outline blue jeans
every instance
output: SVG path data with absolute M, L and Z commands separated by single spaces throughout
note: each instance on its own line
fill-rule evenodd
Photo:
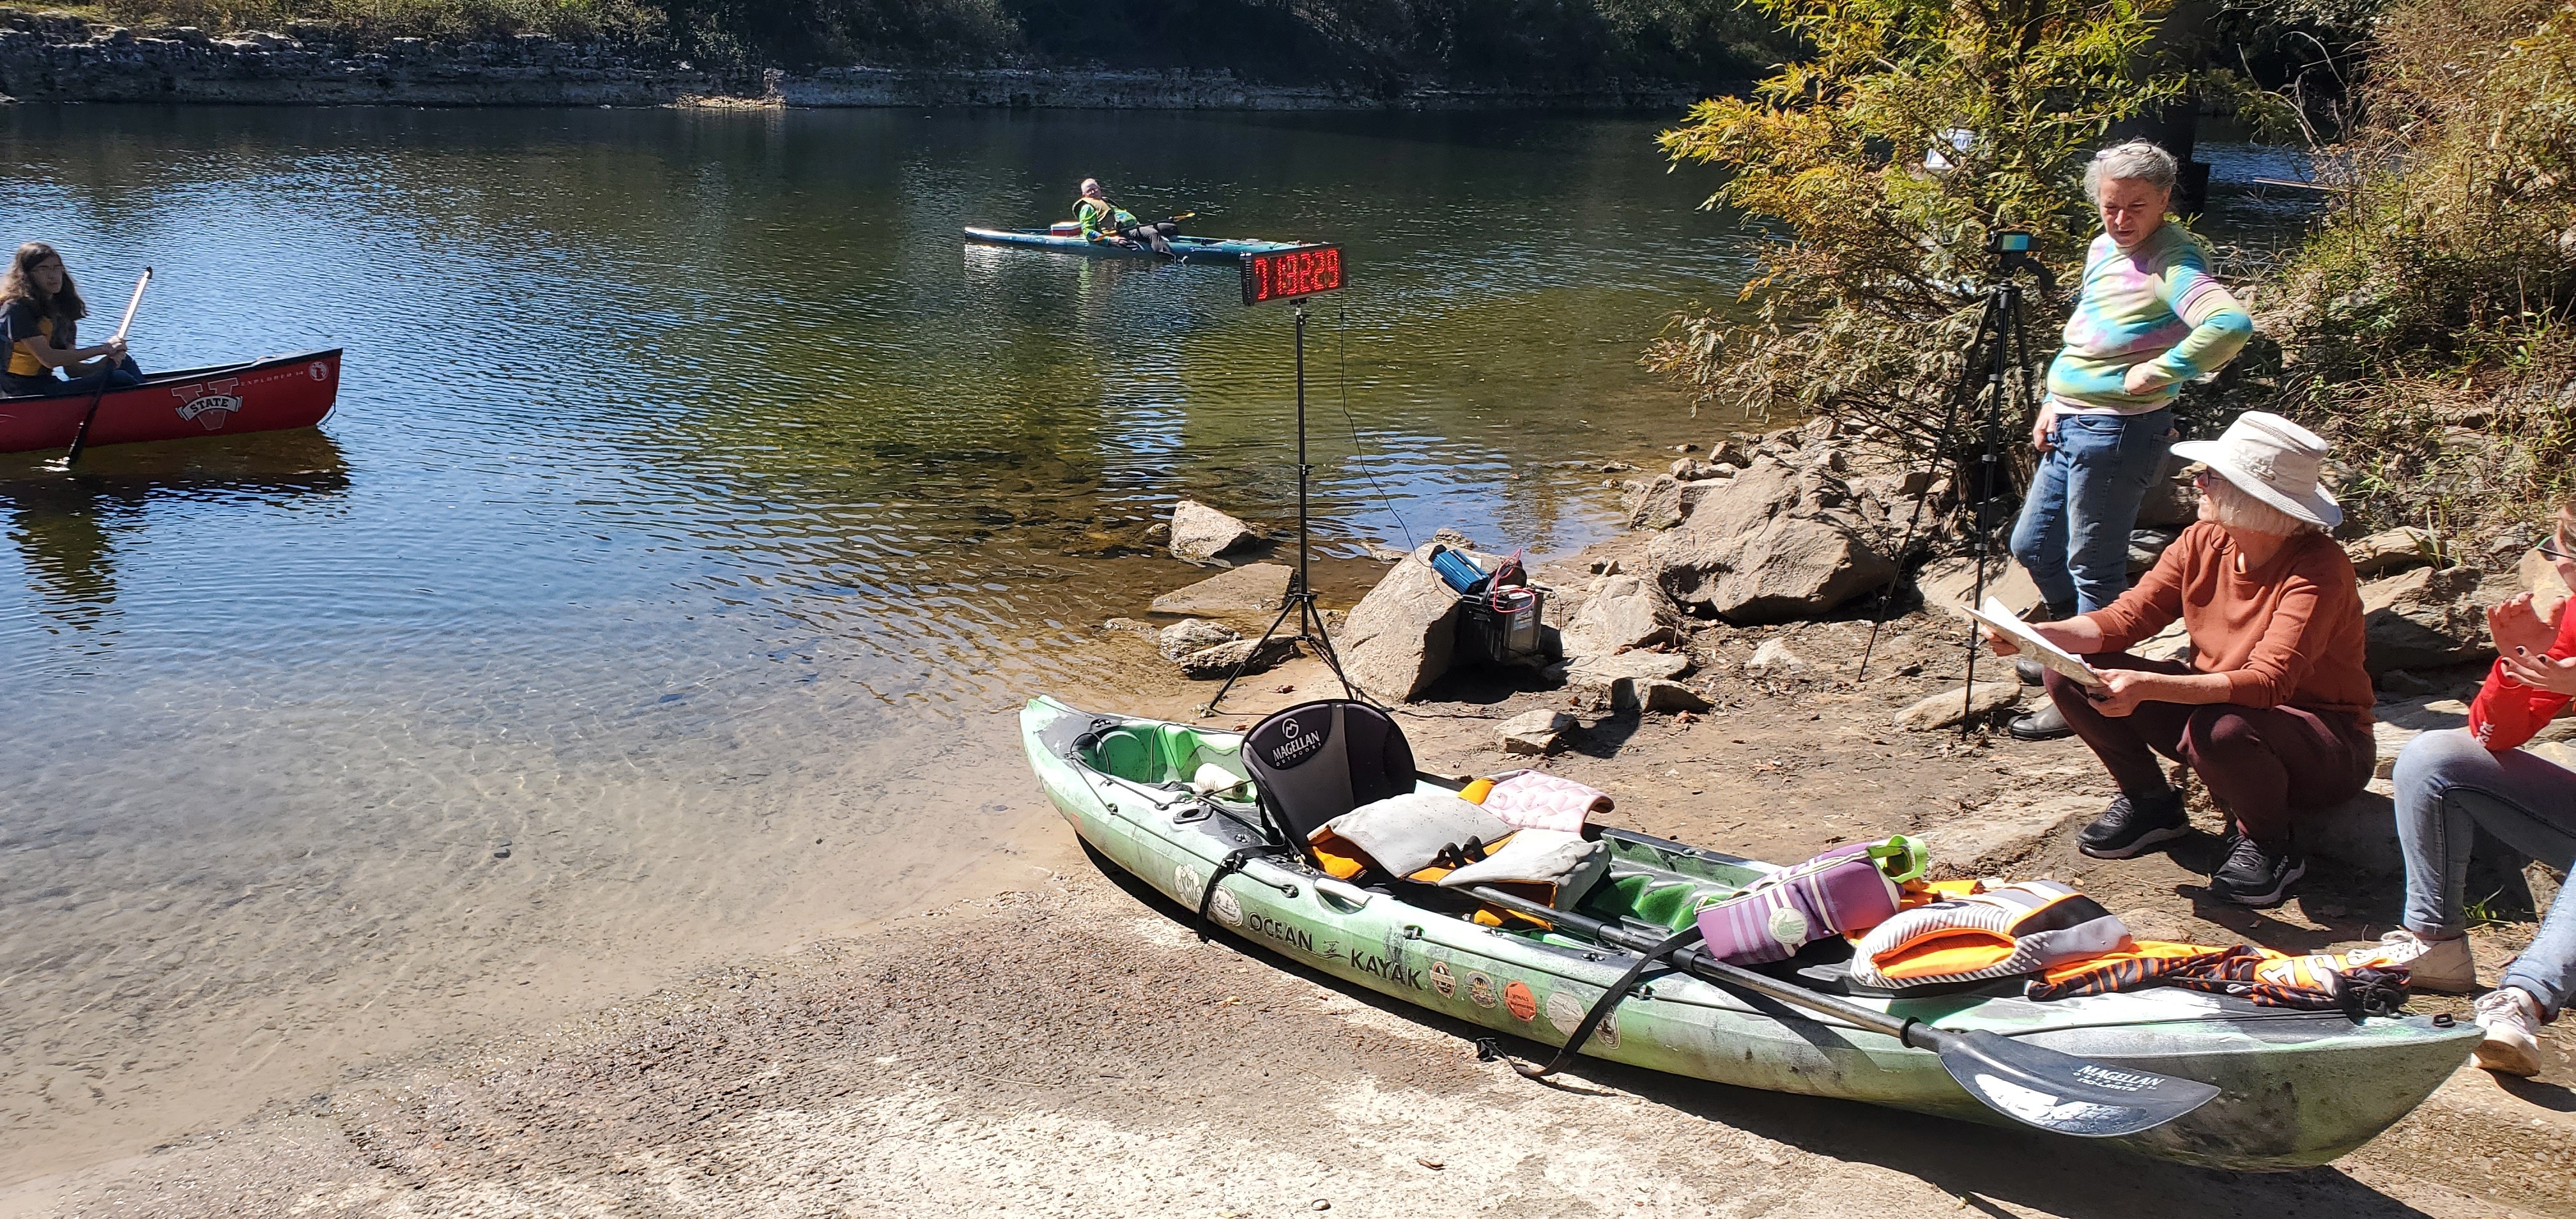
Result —
M 2464 931 L 2462 903 L 2476 826 L 2483 825 L 2502 842 L 2555 867 L 2576 863 L 2576 773 L 2519 750 L 2489 752 L 2463 729 L 2427 732 L 2404 747 L 2395 766 L 2396 818 L 2407 869 L 2404 926 L 2421 934 L 2451 936 Z M 2562 892 L 2544 919 L 2532 944 L 2510 964 L 2498 985 L 2519 987 L 2539 1000 L 2547 1018 L 2554 1019 L 2576 986 L 2576 902 Z
M 2128 588 L 2129 537 L 2145 494 L 2161 473 L 2175 436 L 2171 408 L 2136 415 L 2060 414 L 2051 427 L 2052 448 L 2043 455 L 2010 540 L 2010 547 L 2051 607 L 2074 603 L 2077 612 L 2090 612 L 2108 605 Z
M 121 359 L 116 365 L 79 377 L 57 378 L 49 371 L 40 376 L 22 376 L 14 374 L 0 374 L 0 390 L 12 395 L 61 396 L 95 393 L 104 385 L 111 389 L 126 388 L 141 384 L 145 378 L 130 356 Z

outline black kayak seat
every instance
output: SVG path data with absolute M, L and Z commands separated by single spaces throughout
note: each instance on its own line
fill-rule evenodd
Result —
M 1256 783 L 1260 804 L 1273 829 L 1305 856 L 1309 835 L 1326 823 L 1365 804 L 1416 790 L 1415 759 L 1399 725 L 1381 708 L 1356 700 L 1336 699 L 1299 704 L 1274 713 L 1257 723 L 1243 738 L 1240 758 Z

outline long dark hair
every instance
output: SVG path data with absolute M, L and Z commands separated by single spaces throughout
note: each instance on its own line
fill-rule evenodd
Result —
M 61 321 L 75 321 L 86 317 L 89 311 L 66 268 L 60 290 L 48 296 L 32 276 L 32 268 L 49 259 L 60 261 L 60 254 L 47 243 L 31 241 L 18 247 L 5 275 L 0 275 L 0 308 L 25 302 L 39 314 Z

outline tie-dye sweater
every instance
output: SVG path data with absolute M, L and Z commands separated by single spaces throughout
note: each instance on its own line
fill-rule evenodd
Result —
M 2203 248 L 2181 225 L 2168 222 L 2133 250 L 2122 251 L 2106 233 L 2091 244 L 2076 309 L 2064 329 L 2064 345 L 2048 372 L 2049 402 L 2060 413 L 2138 414 L 2171 405 L 2183 381 L 2215 371 L 2240 351 L 2252 335 L 2252 318 L 2209 272 Z M 2156 372 L 2156 382 L 2143 394 L 2130 394 L 2123 386 L 2128 367 L 2144 362 Z

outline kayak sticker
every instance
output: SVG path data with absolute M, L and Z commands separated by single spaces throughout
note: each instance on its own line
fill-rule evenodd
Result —
M 1243 925 L 1244 915 L 1239 902 L 1231 893 L 1220 887 L 1214 894 L 1210 902 L 1210 911 L 1218 921 L 1229 927 L 1239 928 Z
M 1194 867 L 1186 862 L 1176 866 L 1174 872 L 1174 883 L 1176 894 L 1194 905 L 1204 891 L 1205 877 Z
M 1560 1033 L 1570 1036 L 1579 1025 L 1585 1013 L 1585 1007 L 1565 990 L 1560 989 L 1551 991 L 1544 1005 L 1549 1021 Z
M 1456 986 L 1456 979 L 1446 962 L 1434 962 L 1429 966 L 1428 971 L 1431 988 L 1441 997 L 1445 999 L 1454 997 Z
M 1550 1023 L 1562 1034 L 1571 1037 L 1588 1012 L 1588 1007 L 1567 990 L 1551 991 L 1544 1006 Z M 1620 1042 L 1615 1009 L 1595 1028 L 1592 1039 L 1614 1050 Z
M 1521 981 L 1513 980 L 1504 987 L 1504 1000 L 1506 1008 L 1515 1019 L 1525 1022 L 1533 1020 L 1539 1011 L 1537 1001 L 1529 986 Z
M 317 361 L 310 364 L 308 372 L 312 380 L 316 382 L 322 382 L 329 380 L 329 369 L 327 363 Z
M 1495 988 L 1492 979 L 1484 973 L 1471 971 L 1464 978 L 1469 1000 L 1478 1007 L 1493 1008 L 1496 1002 Z
M 232 413 L 241 409 L 241 399 L 233 393 L 239 381 L 235 377 L 174 388 L 169 392 L 180 401 L 175 411 L 183 421 L 198 421 L 208 432 L 220 429 Z

